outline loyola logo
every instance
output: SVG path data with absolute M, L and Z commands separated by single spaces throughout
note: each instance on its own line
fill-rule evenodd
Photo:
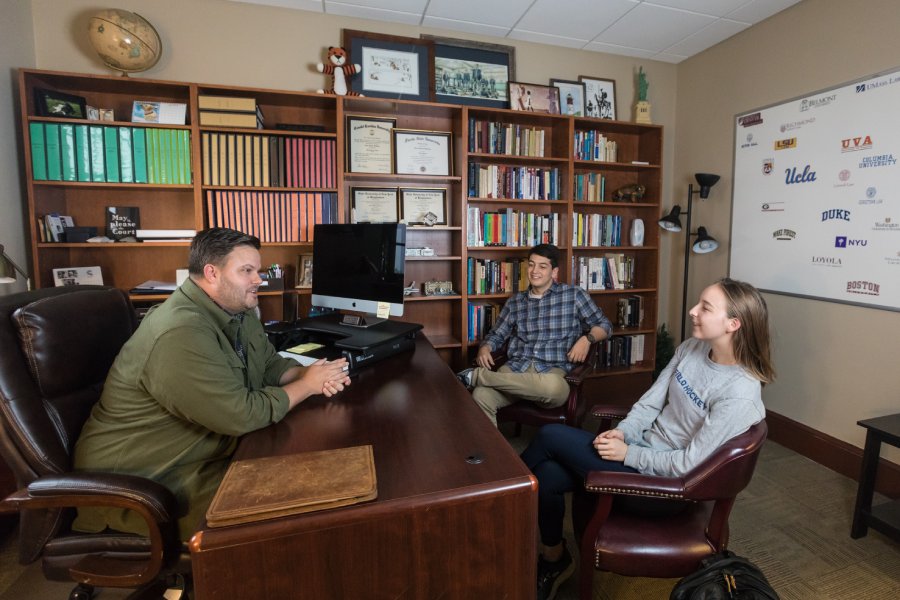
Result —
M 805 165 L 803 172 L 798 173 L 796 166 L 790 169 L 786 169 L 785 172 L 786 176 L 785 183 L 788 184 L 804 183 L 816 181 L 816 172 L 811 170 L 811 165 Z

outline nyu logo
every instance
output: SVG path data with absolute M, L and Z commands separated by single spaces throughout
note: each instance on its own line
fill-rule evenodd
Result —
M 816 172 L 811 170 L 811 166 L 806 164 L 802 173 L 798 173 L 796 167 L 785 170 L 786 179 L 784 183 L 789 184 L 803 183 L 816 181 Z
M 841 152 L 849 152 L 872 149 L 873 143 L 870 136 L 867 135 L 863 137 L 857 137 L 845 139 L 841 141 Z
M 838 248 L 859 247 L 863 247 L 867 246 L 867 240 L 863 239 L 850 239 L 845 236 L 837 236 L 835 239 L 835 247 Z
M 843 209 L 830 209 L 822 212 L 822 221 L 837 219 L 846 221 L 850 222 L 850 211 Z

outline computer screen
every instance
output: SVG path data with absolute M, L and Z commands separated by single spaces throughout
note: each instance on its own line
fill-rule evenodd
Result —
M 360 223 L 356 224 L 319 224 L 315 226 L 313 248 L 313 278 L 311 303 L 315 306 L 377 314 L 379 303 L 389 303 L 391 316 L 403 316 L 403 297 L 405 261 L 406 225 L 397 223 Z

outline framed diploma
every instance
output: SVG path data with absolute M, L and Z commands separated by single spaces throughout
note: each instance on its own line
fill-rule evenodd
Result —
M 407 188 L 400 188 L 400 195 L 401 217 L 410 225 L 447 225 L 447 189 Z
M 392 222 L 399 222 L 398 201 L 398 188 L 384 188 L 352 187 L 351 192 L 351 222 L 356 223 L 369 222 L 373 223 Z
M 447 176 L 451 175 L 451 132 L 439 132 L 399 129 L 393 129 L 394 143 L 395 173 L 406 174 Z
M 393 141 L 392 130 L 396 125 L 396 119 L 388 118 L 347 115 L 346 120 L 346 163 L 348 172 L 357 173 L 371 173 L 388 174 L 392 173 L 392 145 Z

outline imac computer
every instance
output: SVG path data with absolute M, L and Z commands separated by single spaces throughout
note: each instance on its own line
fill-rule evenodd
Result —
M 389 306 L 389 315 L 403 316 L 406 225 L 398 223 L 359 223 L 355 224 L 317 224 L 314 229 L 313 262 L 312 305 L 366 314 L 364 316 L 345 315 L 341 324 L 362 327 L 377 325 L 385 320 L 376 316 L 379 312 L 383 314 L 385 305 Z

